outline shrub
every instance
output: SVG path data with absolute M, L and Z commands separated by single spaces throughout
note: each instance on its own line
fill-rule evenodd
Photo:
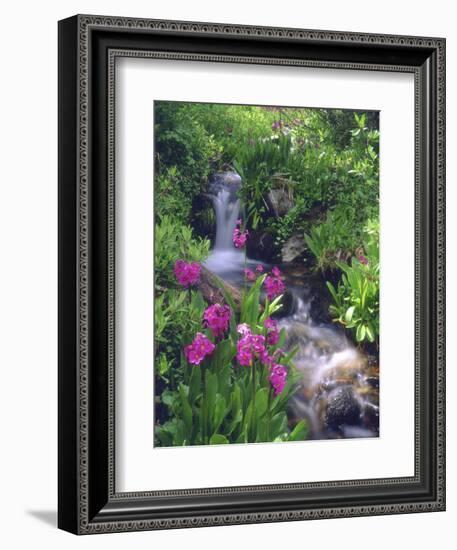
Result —
M 207 238 L 194 237 L 191 226 L 181 224 L 170 216 L 162 214 L 155 226 L 155 233 L 154 237 L 155 249 L 155 280 L 156 290 L 174 285 L 175 280 L 173 274 L 173 267 L 177 257 L 189 262 L 202 262 L 208 257 L 210 248 L 210 242 Z
M 334 302 L 330 307 L 330 311 L 336 321 L 352 332 L 357 342 L 361 343 L 365 341 L 375 342 L 379 334 L 379 223 L 370 222 L 366 231 L 366 240 L 363 247 L 357 258 L 353 258 L 350 264 L 336 262 L 342 273 L 341 281 L 336 288 L 331 282 L 326 282 Z
M 170 215 L 176 216 L 181 223 L 187 223 L 191 221 L 190 215 L 193 199 L 201 193 L 206 183 L 207 177 L 212 168 L 212 164 L 220 154 L 220 146 L 215 141 L 213 137 L 199 121 L 192 104 L 161 101 L 155 103 L 155 191 L 160 200 L 156 201 L 160 213 L 165 212 Z

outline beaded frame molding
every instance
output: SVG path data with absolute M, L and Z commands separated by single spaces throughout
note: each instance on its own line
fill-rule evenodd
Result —
M 78 534 L 193 527 L 445 510 L 445 294 L 444 254 L 445 148 L 445 39 L 433 38 L 125 18 L 81 15 L 59 21 L 59 480 L 58 525 L 62 529 Z M 118 56 L 228 63 L 261 64 L 414 73 L 415 95 L 415 475 L 411 477 L 255 486 L 118 493 L 114 485 L 114 311 L 114 195 L 115 181 L 114 158 L 115 131 L 114 120 L 115 61 Z

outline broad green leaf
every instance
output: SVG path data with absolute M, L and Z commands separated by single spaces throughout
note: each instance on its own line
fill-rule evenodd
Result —
M 270 423 L 270 436 L 273 438 L 277 437 L 281 434 L 287 431 L 287 417 L 286 413 L 282 411 L 274 415 Z
M 194 403 L 201 392 L 201 367 L 194 365 L 192 369 L 191 375 L 189 383 L 189 402 L 194 405 Z
M 345 320 L 348 324 L 349 323 L 352 321 L 353 313 L 354 315 L 355 306 L 351 306 L 346 311 L 345 316 Z
M 220 394 L 216 394 L 215 406 L 214 408 L 213 415 L 212 428 L 214 432 L 218 431 L 228 411 L 226 402 L 224 398 Z
M 269 389 L 265 388 L 261 388 L 256 392 L 255 409 L 254 414 L 257 419 L 262 418 L 267 411 L 268 403 L 268 397 Z
M 229 442 L 227 438 L 223 435 L 217 433 L 212 435 L 209 442 L 211 445 L 222 444 L 228 444 Z
M 304 440 L 308 437 L 309 428 L 308 424 L 306 420 L 302 420 L 297 423 L 297 424 L 292 431 L 289 436 L 289 441 L 299 441 Z
M 192 419 L 192 409 L 189 403 L 185 386 L 181 383 L 179 387 L 179 392 L 180 396 L 183 415 L 184 424 L 186 432 L 186 437 L 189 438 L 191 437 L 193 424 Z

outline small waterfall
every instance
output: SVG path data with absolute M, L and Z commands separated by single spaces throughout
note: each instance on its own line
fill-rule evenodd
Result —
M 236 191 L 240 185 L 230 183 L 224 186 L 218 185 L 214 185 L 212 190 L 214 194 L 210 195 L 212 200 L 216 216 L 216 235 L 214 247 L 214 251 L 229 250 L 233 249 L 232 236 L 239 216 L 240 208 L 240 201 L 236 195 Z
M 213 175 L 209 181 L 209 189 L 216 216 L 216 235 L 213 249 L 205 263 L 207 268 L 228 281 L 240 284 L 243 280 L 243 270 L 245 266 L 245 251 L 234 248 L 233 241 L 233 233 L 240 215 L 240 202 L 237 193 L 241 185 L 241 177 L 235 172 L 220 172 Z M 252 266 L 253 262 L 247 259 L 246 266 Z

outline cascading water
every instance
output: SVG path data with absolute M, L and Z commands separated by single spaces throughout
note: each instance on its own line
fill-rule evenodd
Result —
M 377 369 L 374 376 L 366 356 L 351 344 L 344 334 L 331 324 L 314 322 L 311 304 L 317 298 L 313 293 L 313 284 L 306 284 L 300 288 L 293 285 L 288 285 L 288 292 L 291 305 L 287 314 L 279 320 L 279 326 L 286 329 L 286 351 L 297 348 L 294 363 L 302 376 L 300 387 L 289 403 L 291 414 L 297 418 L 308 418 L 312 437 L 318 439 L 340 437 L 372 437 L 378 435 L 379 416 L 378 405 L 379 399 Z
M 235 248 L 232 240 L 235 227 L 240 214 L 240 202 L 237 193 L 241 185 L 241 178 L 236 172 L 221 172 L 213 175 L 209 182 L 210 197 L 214 207 L 216 218 L 216 235 L 213 248 L 204 266 L 224 279 L 233 283 L 239 283 L 243 281 L 243 270 L 245 266 L 245 256 L 244 251 Z M 246 260 L 247 267 L 252 264 L 251 260 Z
M 313 304 L 323 298 L 319 293 L 319 281 L 302 268 L 297 275 L 290 266 L 285 265 L 280 268 L 285 273 L 287 292 L 285 299 L 286 307 L 278 321 L 280 327 L 286 329 L 285 351 L 298 348 L 293 362 L 302 376 L 299 388 L 289 403 L 290 415 L 308 419 L 312 438 L 318 439 L 340 437 L 373 437 L 379 434 L 379 381 L 377 365 L 371 365 L 367 357 L 350 343 L 343 333 L 327 320 L 318 319 L 319 315 L 313 315 Z M 216 235 L 213 249 L 204 266 L 232 284 L 240 284 L 243 280 L 243 270 L 246 264 L 251 267 L 259 263 L 246 260 L 244 252 L 235 248 L 232 241 L 233 232 L 240 213 L 240 203 L 237 193 L 241 185 L 241 177 L 233 171 L 212 175 L 209 186 L 216 217 Z

